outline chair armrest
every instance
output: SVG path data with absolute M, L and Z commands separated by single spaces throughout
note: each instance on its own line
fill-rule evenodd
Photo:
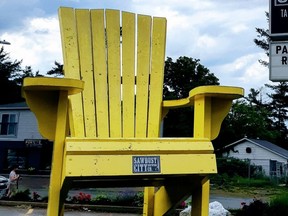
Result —
M 167 113 L 169 109 L 181 108 L 182 107 L 194 106 L 194 137 L 197 138 L 203 137 L 208 138 L 211 140 L 215 139 L 218 136 L 222 122 L 228 113 L 231 107 L 233 100 L 242 97 L 244 94 L 244 89 L 239 87 L 221 86 L 201 86 L 193 89 L 189 92 L 189 96 L 187 98 L 176 100 L 171 100 L 163 101 L 162 105 L 163 109 L 163 113 Z
M 79 93 L 84 89 L 84 82 L 80 80 L 63 78 L 53 78 L 43 77 L 39 78 L 37 77 L 35 78 L 25 78 L 23 84 L 22 90 L 22 94 L 25 99 L 27 104 L 31 110 L 35 115 L 38 121 L 39 130 L 42 136 L 50 140 L 54 140 L 55 136 L 55 132 L 57 117 L 58 107 L 58 103 L 61 92 L 67 95 L 67 104 L 68 102 L 68 96 Z

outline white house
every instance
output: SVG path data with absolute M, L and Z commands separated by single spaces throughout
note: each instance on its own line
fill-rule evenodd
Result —
M 222 154 L 223 157 L 231 157 L 243 160 L 250 160 L 250 163 L 262 167 L 263 174 L 270 176 L 275 176 L 279 177 L 283 176 L 287 176 L 287 171 L 288 151 L 272 143 L 265 140 L 244 138 L 226 146 L 222 149 L 223 153 Z
M 0 105 L 0 172 L 7 170 L 11 165 L 16 164 L 20 167 L 19 168 L 24 170 L 32 167 L 38 170 L 42 170 L 46 168 L 44 167 L 50 166 L 51 161 L 52 149 L 52 144 L 41 136 L 38 129 L 38 124 L 36 118 L 29 108 L 25 102 L 20 103 L 6 104 Z

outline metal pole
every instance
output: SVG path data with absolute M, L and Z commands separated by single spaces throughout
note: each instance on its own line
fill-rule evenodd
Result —
M 3 40 L 0 40 L 0 44 L 11 45 L 11 43 L 7 41 Z

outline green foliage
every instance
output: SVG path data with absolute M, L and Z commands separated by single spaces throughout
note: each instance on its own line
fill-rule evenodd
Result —
M 110 201 L 114 204 L 112 205 L 127 206 L 139 206 L 140 204 L 139 202 L 141 198 L 134 192 L 121 192 L 119 193 Z
M 272 123 L 270 116 L 271 116 L 271 112 L 266 106 L 262 105 L 256 105 L 250 102 L 246 99 L 242 99 L 234 102 L 231 109 L 229 113 L 223 122 L 221 130 L 219 136 L 213 143 L 216 149 L 219 149 L 226 145 L 235 141 L 241 139 L 245 136 L 251 138 L 258 138 L 266 140 L 273 142 L 279 135 L 279 131 L 271 127 Z
M 233 177 L 234 181 L 233 182 L 238 185 L 236 186 L 244 187 L 248 186 L 249 187 L 253 187 L 260 188 L 273 186 L 273 182 L 268 178 L 257 178 L 259 179 L 253 178 L 249 178 L 237 177 Z
M 219 79 L 205 67 L 201 64 L 199 59 L 195 59 L 184 56 L 180 56 L 174 63 L 172 58 L 168 57 L 165 63 L 164 87 L 163 94 L 165 100 L 170 99 L 176 99 L 183 98 L 188 96 L 190 90 L 198 86 L 207 85 L 219 85 Z
M 285 194 L 281 194 L 272 199 L 271 198 L 269 212 L 269 216 L 288 215 L 288 195 L 286 192 Z
M 144 206 L 143 205 L 144 197 L 144 192 L 137 192 L 134 197 L 133 205 L 140 207 Z
M 30 195 L 31 193 L 29 189 L 27 189 L 23 191 L 18 191 L 12 198 L 11 196 L 11 200 L 20 201 L 30 201 L 31 199 Z
M 219 81 L 217 77 L 201 64 L 199 59 L 195 59 L 183 56 L 181 56 L 174 62 L 169 56 L 165 62 L 164 86 L 163 87 L 163 96 L 165 100 L 185 98 L 189 95 L 189 91 L 198 86 L 207 85 L 219 85 Z M 189 107 L 185 108 L 170 110 L 168 114 L 164 120 L 164 137 L 191 137 L 193 134 L 193 109 Z
M 0 50 L 0 92 L 2 92 L 2 94 L 0 94 L 0 104 L 12 103 L 17 102 L 24 101 L 21 97 L 21 87 L 17 84 L 18 83 L 13 81 L 13 77 L 18 73 L 21 71 L 21 61 L 19 61 L 15 60 L 14 62 L 10 60 L 9 54 L 5 52 L 3 46 Z M 3 95 L 3 92 L 9 92 L 9 94 L 5 93 Z
M 63 64 L 60 63 L 56 61 L 54 62 L 55 66 L 56 67 L 54 67 L 46 73 L 48 74 L 46 75 L 52 75 L 58 77 L 62 77 L 64 75 Z
M 234 215 L 237 216 L 281 216 L 288 215 L 288 195 L 286 192 L 285 194 L 281 194 L 276 196 L 275 198 L 271 199 L 269 203 L 256 199 L 248 205 L 246 204 L 243 205 L 242 209 L 237 211 Z
M 262 202 L 261 200 L 255 199 L 253 202 L 248 205 L 244 204 L 242 210 L 237 212 L 235 215 L 236 216 L 269 216 L 268 212 L 269 208 L 269 207 L 268 203 Z
M 31 67 L 25 67 L 25 69 L 22 69 L 21 66 L 22 61 L 14 60 L 13 62 L 10 58 L 9 54 L 5 52 L 3 46 L 0 50 L 0 92 L 9 92 L 9 94 L 0 94 L 0 104 L 5 104 L 19 102 L 24 101 L 24 100 L 21 95 L 21 88 L 23 77 L 34 76 Z M 36 75 L 39 74 L 37 71 Z
M 98 194 L 100 195 L 96 195 L 96 197 L 91 199 L 92 203 L 95 203 L 97 205 L 107 205 L 111 204 L 111 197 L 110 199 L 107 195 L 103 194 Z
M 258 174 L 257 171 L 258 171 L 258 167 L 252 164 L 247 160 L 242 160 L 235 158 L 218 158 L 217 161 L 217 165 L 218 173 L 221 174 L 225 174 L 229 176 L 230 177 L 236 176 L 247 177 L 252 177 Z M 250 172 L 250 176 L 249 174 L 248 172 Z

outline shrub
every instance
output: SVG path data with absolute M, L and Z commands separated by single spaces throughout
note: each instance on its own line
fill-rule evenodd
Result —
M 36 192 L 33 192 L 32 195 L 32 199 L 33 201 L 37 201 L 41 200 L 41 196 Z
M 91 195 L 89 194 L 87 194 L 83 192 L 79 192 L 79 194 L 78 195 L 74 195 L 72 198 L 71 202 L 73 203 L 77 203 L 81 204 L 88 203 L 91 201 Z
M 286 192 L 285 194 L 277 195 L 275 198 L 271 199 L 270 203 L 269 216 L 279 216 L 288 215 L 288 195 Z
M 31 194 L 29 189 L 27 189 L 23 191 L 18 191 L 15 195 L 11 197 L 12 200 L 19 201 L 30 201 L 31 199 L 30 194 Z
M 97 195 L 94 199 L 93 197 L 92 202 L 98 205 L 106 205 L 111 204 L 111 200 L 107 195 L 101 194 L 99 195 Z
M 219 174 L 223 174 L 225 173 L 230 177 L 236 176 L 247 177 L 249 176 L 254 177 L 262 177 L 263 175 L 262 167 L 261 166 L 257 166 L 253 164 L 250 163 L 249 160 L 242 160 L 234 158 L 230 157 L 232 158 L 217 158 L 217 166 L 218 172 Z
M 115 205 L 117 205 L 122 206 L 120 205 L 127 206 L 132 206 L 134 204 L 135 194 L 134 192 L 119 192 L 121 193 L 117 193 L 117 195 L 110 201 Z
M 272 186 L 273 184 L 270 180 L 269 178 L 263 178 L 259 179 L 251 178 L 250 179 L 248 178 L 238 177 L 234 177 L 233 180 L 237 186 L 244 186 L 255 187 L 259 187 Z
M 268 214 L 269 208 L 269 204 L 261 201 L 262 200 L 254 199 L 255 200 L 248 205 L 244 204 L 241 210 L 236 212 L 235 216 L 271 216 Z
M 139 207 L 143 207 L 144 193 L 145 192 L 139 192 L 134 195 L 134 199 L 133 203 L 134 205 Z

